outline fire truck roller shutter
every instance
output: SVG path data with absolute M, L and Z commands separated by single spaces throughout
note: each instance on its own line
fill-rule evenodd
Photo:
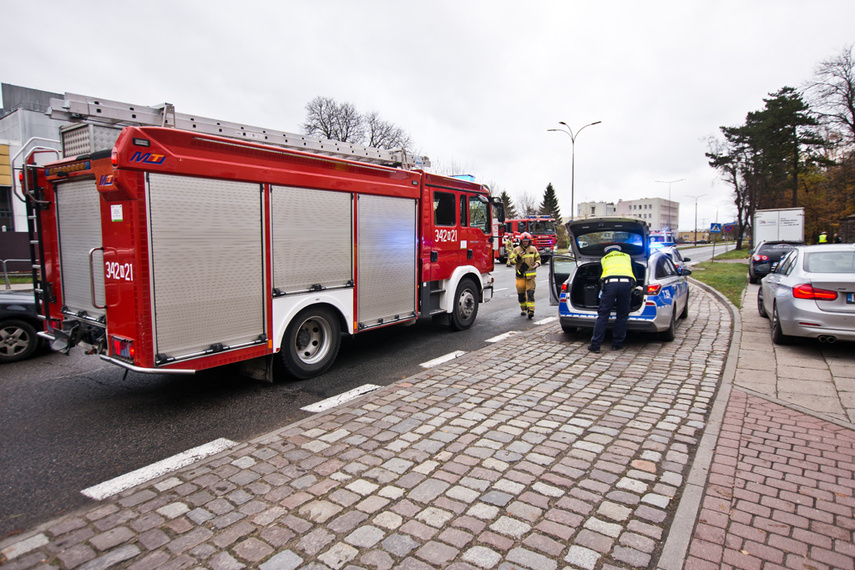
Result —
M 318 285 L 324 288 L 344 287 L 353 281 L 352 214 L 352 193 L 274 186 L 271 189 L 271 219 L 273 246 L 273 287 L 283 293 L 306 291 Z
M 95 302 L 100 307 L 105 306 L 105 295 L 103 255 L 101 251 L 93 252 L 93 270 L 91 276 L 89 253 L 93 248 L 100 248 L 102 244 L 100 220 L 100 199 L 94 179 L 64 182 L 56 186 L 56 207 L 60 247 L 63 304 L 73 313 L 84 311 L 92 317 L 99 317 L 105 314 L 105 309 L 93 307 L 92 298 L 92 279 L 94 276 L 95 294 Z
M 148 205 L 149 209 L 152 301 L 156 353 L 174 358 L 190 357 L 217 346 L 235 347 L 263 342 L 264 327 L 263 248 L 261 185 L 249 183 L 157 174 L 148 174 Z
M 415 318 L 416 314 L 417 250 L 417 203 L 414 199 L 359 195 L 357 209 L 358 233 L 358 290 L 357 321 L 362 329 L 390 322 Z

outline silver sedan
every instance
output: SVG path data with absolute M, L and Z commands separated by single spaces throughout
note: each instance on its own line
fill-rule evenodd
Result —
M 855 244 L 823 244 L 811 246 L 799 246 L 785 255 L 771 273 L 762 279 L 757 301 L 758 312 L 764 317 L 770 317 L 772 340 L 777 344 L 787 344 L 794 337 L 816 338 L 821 342 L 833 343 L 839 340 L 855 341 Z

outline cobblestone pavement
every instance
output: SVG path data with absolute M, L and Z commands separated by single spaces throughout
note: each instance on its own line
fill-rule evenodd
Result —
M 670 549 L 675 536 L 688 544 L 697 511 L 688 500 L 688 517 L 677 509 L 704 430 L 725 365 L 733 323 L 728 309 L 712 295 L 693 285 L 690 314 L 671 343 L 632 337 L 624 350 L 593 355 L 586 350 L 587 337 L 564 335 L 554 323 L 529 334 L 517 335 L 334 409 L 239 445 L 217 455 L 0 543 L 0 564 L 5 568 L 260 568 L 266 570 L 302 568 L 503 568 L 553 569 L 646 568 L 656 565 L 664 548 L 682 566 L 681 548 Z

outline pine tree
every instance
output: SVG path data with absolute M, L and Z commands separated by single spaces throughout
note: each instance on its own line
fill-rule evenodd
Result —
M 548 184 L 544 193 L 543 200 L 539 208 L 539 213 L 542 215 L 547 215 L 553 217 L 559 225 L 562 223 L 559 206 L 556 194 L 551 182 Z
M 517 217 L 517 214 L 511 198 L 507 193 L 507 192 L 503 190 L 501 195 L 501 199 L 503 203 L 504 207 L 505 219 L 513 219 Z

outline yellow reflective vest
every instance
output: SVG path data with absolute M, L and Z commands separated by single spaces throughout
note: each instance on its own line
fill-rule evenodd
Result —
M 631 256 L 619 251 L 612 251 L 605 255 L 601 260 L 602 270 L 601 279 L 605 279 L 611 277 L 629 277 L 634 279 L 634 274 L 632 268 Z

